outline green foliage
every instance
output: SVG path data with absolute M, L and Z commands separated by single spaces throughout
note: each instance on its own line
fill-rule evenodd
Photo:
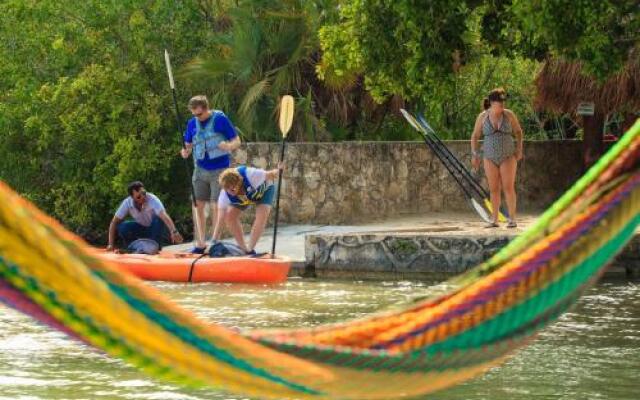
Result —
M 159 1 L 141 4 L 137 1 L 108 2 L 89 0 L 83 2 L 31 1 L 9 1 L 0 4 L 0 40 L 7 45 L 0 47 L 0 82 L 2 89 L 0 100 L 0 177 L 60 219 L 69 227 L 94 238 L 96 233 L 103 234 L 117 204 L 125 195 L 126 183 L 137 178 L 162 197 L 174 216 L 188 207 L 184 167 L 177 156 L 180 141 L 171 113 L 172 107 L 162 56 L 164 46 L 174 51 L 174 59 L 180 62 L 206 46 L 206 34 L 192 28 L 194 20 L 201 18 L 198 2 Z
M 513 7 L 508 13 L 519 20 L 523 36 L 539 47 L 546 46 L 553 55 L 583 62 L 586 71 L 600 78 L 604 78 L 620 70 L 629 59 L 632 50 L 640 41 L 640 3 L 636 0 L 604 0 L 600 1 L 580 0 L 513 0 Z
M 440 0 L 415 2 L 411 0 L 354 0 L 341 3 L 339 23 L 323 26 L 319 32 L 324 61 L 319 70 L 321 77 L 329 66 L 338 77 L 353 71 L 364 74 L 366 86 L 376 100 L 380 102 L 392 93 L 408 99 L 417 99 L 438 87 L 451 69 L 454 52 L 465 49 L 465 24 L 471 12 L 466 2 L 457 2 Z
M 313 57 L 319 46 L 316 32 L 326 16 L 320 11 L 325 7 L 330 10 L 332 2 L 326 1 L 311 2 L 302 0 L 263 0 L 239 2 L 237 6 L 227 11 L 231 27 L 213 38 L 217 51 L 196 57 L 182 72 L 182 76 L 210 88 L 214 94 L 213 103 L 215 107 L 225 110 L 234 120 L 246 140 L 259 141 L 272 141 L 281 138 L 276 126 L 273 122 L 281 95 L 292 93 L 298 97 L 297 118 L 291 134 L 294 140 L 305 138 L 305 134 L 313 131 L 313 113 L 305 109 L 305 99 L 309 94 L 308 80 L 313 78 Z
M 477 116 L 482 110 L 482 101 L 493 88 L 502 87 L 507 91 L 509 97 L 506 106 L 517 114 L 527 138 L 538 137 L 539 133 L 542 128 L 533 107 L 534 88 L 532 78 L 540 67 L 539 63 L 519 57 L 511 58 L 493 56 L 489 54 L 484 54 L 471 63 L 463 67 L 451 78 L 452 82 L 449 92 L 428 98 L 425 102 L 425 109 L 430 120 L 443 137 L 450 139 L 469 139 Z
M 563 0 L 457 1 L 369 0 L 352 0 L 341 3 L 339 21 L 322 27 L 319 33 L 324 60 L 319 67 L 320 77 L 329 74 L 341 76 L 357 73 L 364 75 L 367 88 L 379 103 L 393 93 L 418 104 L 429 104 L 434 99 L 449 99 L 456 90 L 455 74 L 462 65 L 472 65 L 483 62 L 480 58 L 489 55 L 540 59 L 549 55 L 565 57 L 584 62 L 587 70 L 603 78 L 619 70 L 632 54 L 632 49 L 638 46 L 640 27 L 640 7 L 636 0 L 614 1 Z
M 279 140 L 275 118 L 280 96 L 292 93 L 296 98 L 295 126 L 290 135 L 293 140 L 418 140 L 417 134 L 392 112 L 405 100 L 409 108 L 425 109 L 427 118 L 445 138 L 467 138 L 479 110 L 480 101 L 492 87 L 504 86 L 510 94 L 508 105 L 520 118 L 527 135 L 538 135 L 543 124 L 532 110 L 532 81 L 539 64 L 527 59 L 555 55 L 583 61 L 587 69 L 603 77 L 619 69 L 639 41 L 638 1 L 534 0 L 485 1 L 343 0 L 198 0 L 141 2 L 136 0 L 102 1 L 4 0 L 0 8 L 0 177 L 73 229 L 91 238 L 106 232 L 106 226 L 129 181 L 139 179 L 161 197 L 179 224 L 190 219 L 186 173 L 178 154 L 181 133 L 175 130 L 172 102 L 162 55 L 167 47 L 178 75 L 178 99 L 183 105 L 192 94 L 208 93 L 214 107 L 228 112 L 246 140 Z

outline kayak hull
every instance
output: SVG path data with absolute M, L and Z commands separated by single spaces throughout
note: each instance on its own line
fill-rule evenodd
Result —
M 248 257 L 202 258 L 198 259 L 198 255 L 179 253 L 162 253 L 155 255 L 133 254 L 120 254 L 102 252 L 96 255 L 106 262 L 120 269 L 128 272 L 144 280 L 155 281 L 188 282 L 191 268 L 193 263 L 191 282 L 247 283 L 252 284 L 269 284 L 285 282 L 292 262 L 287 258 L 281 257 L 271 258 L 267 256 L 252 258 Z

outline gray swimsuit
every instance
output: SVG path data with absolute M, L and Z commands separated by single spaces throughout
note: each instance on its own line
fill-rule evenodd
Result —
M 512 135 L 513 130 L 508 118 L 503 114 L 497 129 L 491 123 L 488 112 L 486 112 L 486 116 L 483 121 L 482 130 L 484 136 L 483 145 L 484 158 L 488 159 L 498 166 L 503 162 L 515 154 L 515 143 Z

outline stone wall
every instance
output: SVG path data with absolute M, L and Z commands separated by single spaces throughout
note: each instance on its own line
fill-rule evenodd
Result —
M 479 264 L 489 258 L 507 244 L 513 235 L 482 235 L 466 233 L 458 234 L 446 234 L 442 232 L 396 233 L 364 233 L 307 235 L 305 239 L 305 260 L 307 266 L 313 266 L 314 275 L 321 278 L 384 279 L 439 279 L 459 274 Z
M 287 223 L 304 223 L 325 224 L 354 223 L 401 215 L 434 212 L 469 211 L 464 195 L 431 150 L 423 142 L 344 142 L 340 143 L 294 143 L 287 146 L 286 159 L 287 167 L 281 200 L 281 221 Z M 538 211 L 546 208 L 579 177 L 581 166 L 581 141 L 541 141 L 525 143 L 524 161 L 520 163 L 517 178 L 518 205 L 521 210 Z M 272 168 L 276 165 L 279 154 L 279 144 L 257 143 L 245 145 L 234 153 L 234 163 Z M 470 163 L 469 141 L 449 141 L 447 145 L 466 165 Z
M 378 279 L 442 279 L 459 274 L 487 260 L 517 236 L 512 232 L 477 232 L 454 229 L 448 231 L 424 229 L 416 232 L 363 232 L 334 234 L 330 233 L 308 234 L 305 238 L 305 273 L 321 278 Z M 607 276 L 628 277 L 640 277 L 640 231 L 612 262 L 607 271 Z

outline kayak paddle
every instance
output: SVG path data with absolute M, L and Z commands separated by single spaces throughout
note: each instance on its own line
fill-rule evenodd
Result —
M 454 163 L 456 163 L 459 169 L 465 174 L 465 178 L 475 187 L 479 195 L 483 197 L 484 204 L 488 210 L 492 213 L 492 207 L 489 193 L 484 188 L 473 176 L 463 163 L 456 157 L 440 139 L 432 128 L 428 123 L 422 114 L 418 114 L 417 119 L 420 124 L 424 127 L 439 146 L 452 158 Z M 507 221 L 508 217 L 508 212 L 503 204 L 500 208 L 498 217 L 501 222 Z
M 178 132 L 182 131 L 180 114 L 177 99 L 174 79 L 173 77 L 169 54 L 166 48 L 164 54 L 167 71 L 175 109 L 176 125 Z M 187 159 L 184 159 L 185 163 L 185 169 L 187 173 L 187 178 L 191 189 L 192 207 L 192 215 L 194 222 L 196 241 L 198 241 L 200 233 L 199 224 L 197 214 L 195 191 L 192 180 L 190 167 Z M 181 143 L 183 150 L 185 147 L 184 139 L 181 132 Z
M 478 197 L 472 188 L 468 187 L 463 176 L 461 176 L 460 171 L 454 171 L 454 167 L 449 163 L 453 162 L 448 158 L 442 150 L 438 148 L 436 144 L 431 137 L 427 134 L 425 130 L 414 117 L 405 110 L 401 108 L 400 111 L 409 124 L 420 133 L 424 140 L 426 145 L 431 149 L 456 182 L 465 195 L 472 208 L 484 221 L 490 223 L 492 220 L 488 212 L 475 197 Z
M 279 127 L 282 134 L 281 149 L 279 163 L 280 166 L 284 161 L 286 139 L 289 131 L 292 125 L 294 113 L 294 101 L 293 97 L 289 95 L 285 95 L 281 100 L 279 114 Z M 276 196 L 276 202 L 272 248 L 271 257 L 275 257 L 276 242 L 279 213 L 279 205 L 283 170 L 279 168 L 278 182 Z

